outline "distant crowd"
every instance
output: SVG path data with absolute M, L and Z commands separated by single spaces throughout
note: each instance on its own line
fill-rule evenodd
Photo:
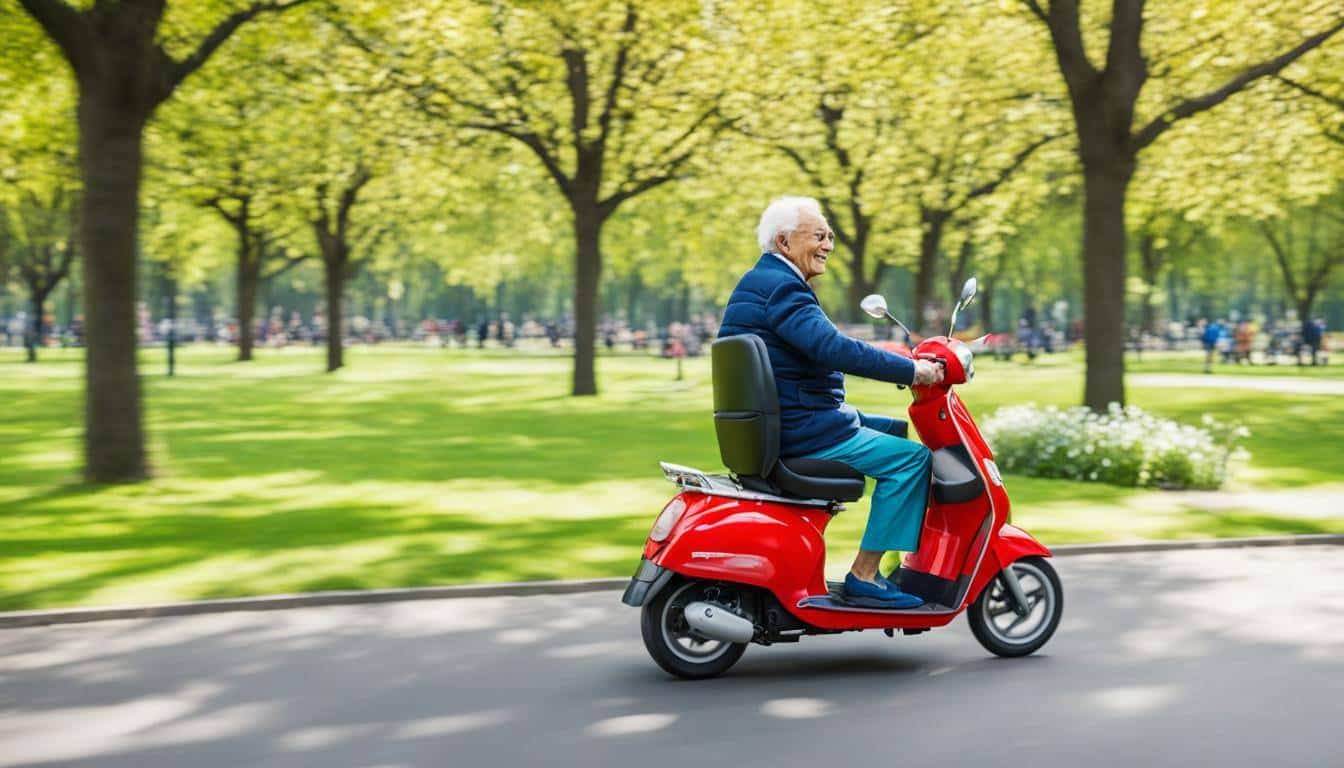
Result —
M 465 348 L 567 347 L 573 345 L 573 318 L 569 315 L 553 318 L 528 315 L 515 322 L 507 312 L 469 319 L 429 317 L 410 325 L 399 319 L 372 318 L 357 313 L 345 320 L 343 338 L 345 344 L 377 344 L 387 342 L 411 342 L 435 346 Z M 717 320 L 711 315 L 701 315 L 688 322 L 632 327 L 623 320 L 606 317 L 599 322 L 597 345 L 609 352 L 627 351 L 673 357 L 701 355 L 717 332 Z M 138 339 L 142 346 L 159 346 L 168 342 L 236 344 L 240 331 L 238 320 L 218 313 L 207 322 L 188 316 L 172 321 L 164 317 L 155 320 L 143 303 L 138 313 Z M 325 344 L 328 326 L 320 306 L 306 321 L 299 311 L 276 307 L 255 321 L 252 340 L 258 348 Z M 67 324 L 61 324 L 49 312 L 42 322 L 39 347 L 79 347 L 84 345 L 83 315 L 77 315 Z M 29 314 L 22 310 L 7 318 L 0 318 L 0 346 L 24 347 L 32 330 Z
M 1221 318 L 1212 320 L 1201 318 L 1192 328 L 1205 352 L 1205 372 L 1211 372 L 1215 363 L 1253 365 L 1257 364 L 1276 365 L 1284 362 L 1286 358 L 1300 366 L 1308 363 L 1313 366 L 1328 364 L 1329 340 L 1324 317 L 1307 318 L 1299 323 L 1288 321 L 1267 323 L 1263 328 L 1253 320 L 1243 319 L 1233 322 Z
M 1329 358 L 1329 338 L 1324 318 L 1318 317 L 1301 322 L 1286 318 L 1261 322 L 1249 319 L 1202 318 L 1168 322 L 1158 334 L 1131 327 L 1126 347 L 1141 358 L 1145 351 L 1204 350 L 1206 371 L 1216 364 L 1274 364 L 1326 365 Z M 525 314 L 517 323 L 506 312 L 468 319 L 430 317 L 410 325 L 399 319 L 372 318 L 356 313 L 344 323 L 345 344 L 374 344 L 398 341 L 457 348 L 563 348 L 573 344 L 573 318 L 569 315 L 551 318 Z M 597 344 L 604 351 L 655 354 L 665 357 L 693 357 L 703 354 L 718 332 L 717 316 L 705 312 L 687 321 L 633 326 L 622 319 L 606 316 L 599 321 Z M 991 353 L 1003 360 L 1022 354 L 1028 359 L 1065 350 L 1082 340 L 1082 323 L 1039 322 L 1030 309 L 1019 318 L 1015 332 L 991 334 L 987 340 Z M 236 344 L 239 333 L 238 320 L 218 313 L 207 323 L 191 317 L 154 320 L 142 304 L 138 321 L 139 342 L 147 347 L 166 343 L 171 332 L 176 343 Z M 305 320 L 299 311 L 276 307 L 255 321 L 253 343 L 260 347 L 324 344 L 328 333 L 321 307 Z M 40 346 L 80 347 L 84 344 L 84 319 L 79 315 L 62 325 L 49 312 L 43 321 Z M 23 310 L 0 320 L 0 345 L 24 347 L 31 331 L 29 315 Z M 874 338 L 873 325 L 842 326 L 842 330 L 860 338 Z

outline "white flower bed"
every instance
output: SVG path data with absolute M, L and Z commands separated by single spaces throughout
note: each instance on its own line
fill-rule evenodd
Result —
M 1063 409 L 1053 406 L 1041 408 L 1033 404 L 1005 407 L 992 414 L 983 425 L 983 432 L 995 453 L 995 461 L 1002 470 L 1031 476 L 1062 478 L 1130 486 L 1213 489 L 1221 486 L 1226 476 L 1228 460 L 1238 449 L 1236 443 L 1249 434 L 1244 427 L 1224 424 L 1205 414 L 1202 427 L 1186 425 L 1152 415 L 1135 406 L 1121 407 L 1113 402 L 1106 414 L 1097 414 L 1082 406 Z

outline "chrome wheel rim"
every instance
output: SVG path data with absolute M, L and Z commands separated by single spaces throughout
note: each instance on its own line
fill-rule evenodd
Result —
M 1018 579 L 1028 602 L 1027 615 L 1019 616 L 1011 605 L 1011 598 L 1001 576 L 996 576 L 988 588 L 990 592 L 980 608 L 986 629 L 1000 642 L 1009 646 L 1025 646 L 1037 640 L 1049 627 L 1058 602 L 1058 595 L 1052 583 L 1041 569 L 1033 564 L 1025 562 L 1018 562 L 1010 565 Z
M 676 656 L 684 661 L 694 664 L 702 664 L 711 662 L 728 652 L 731 647 L 730 643 L 703 637 L 691 629 L 684 616 L 684 606 L 698 597 L 694 593 L 699 591 L 700 585 L 693 582 L 681 586 L 665 603 L 659 623 L 667 648 Z

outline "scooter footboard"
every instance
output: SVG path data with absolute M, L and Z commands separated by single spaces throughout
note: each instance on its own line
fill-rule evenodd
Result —
M 1006 566 L 1025 557 L 1035 556 L 1052 557 L 1051 551 L 1025 531 L 1010 524 L 1004 524 L 986 555 L 966 595 L 965 604 L 969 604 L 976 600 L 983 588 Z

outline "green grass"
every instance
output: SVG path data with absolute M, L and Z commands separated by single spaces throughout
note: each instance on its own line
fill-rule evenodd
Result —
M 1258 362 L 1254 365 L 1214 363 L 1212 373 L 1224 375 L 1281 377 L 1302 377 L 1316 379 L 1344 379 L 1344 364 L 1339 356 L 1335 356 L 1331 364 L 1318 366 L 1287 364 L 1268 365 Z M 1132 373 L 1179 373 L 1202 374 L 1205 357 L 1204 351 L 1163 352 L 1144 352 L 1140 358 L 1131 352 L 1126 354 L 1127 370 Z M 1283 361 L 1291 361 L 1290 357 L 1284 356 Z
M 256 363 L 234 364 L 227 349 L 193 348 L 183 352 L 176 379 L 162 377 L 162 352 L 144 352 L 147 417 L 156 479 L 139 485 L 92 487 L 78 482 L 81 394 L 80 360 L 75 352 L 50 351 L 39 365 L 24 365 L 13 351 L 0 352 L 0 587 L 0 609 L 137 602 L 298 591 L 629 574 L 648 527 L 672 490 L 656 468 L 659 458 L 709 469 L 719 467 L 710 416 L 707 360 L 687 360 L 685 382 L 674 381 L 675 363 L 630 356 L 599 360 L 600 397 L 568 398 L 569 364 L 563 355 L 352 348 L 345 371 L 324 376 L 318 350 L 262 350 Z M 1117 539 L 1344 531 L 1344 518 L 1213 504 L 1208 497 L 1009 476 L 1015 519 L 1049 544 Z M 1331 493 L 1344 475 L 1344 399 L 1225 390 L 1135 389 L 1133 401 L 1190 422 L 1206 411 L 1244 421 L 1253 431 L 1250 463 L 1238 468 L 1234 487 L 1267 491 L 1313 486 Z M 977 414 L 1014 402 L 1072 404 L 1081 391 L 1081 370 L 1075 359 L 1058 357 L 1032 365 L 984 363 L 963 397 Z M 859 539 L 867 510 L 867 498 L 840 514 L 828 535 L 832 567 L 843 569 Z M 900 415 L 909 396 L 887 385 L 853 380 L 850 400 L 867 411 Z

